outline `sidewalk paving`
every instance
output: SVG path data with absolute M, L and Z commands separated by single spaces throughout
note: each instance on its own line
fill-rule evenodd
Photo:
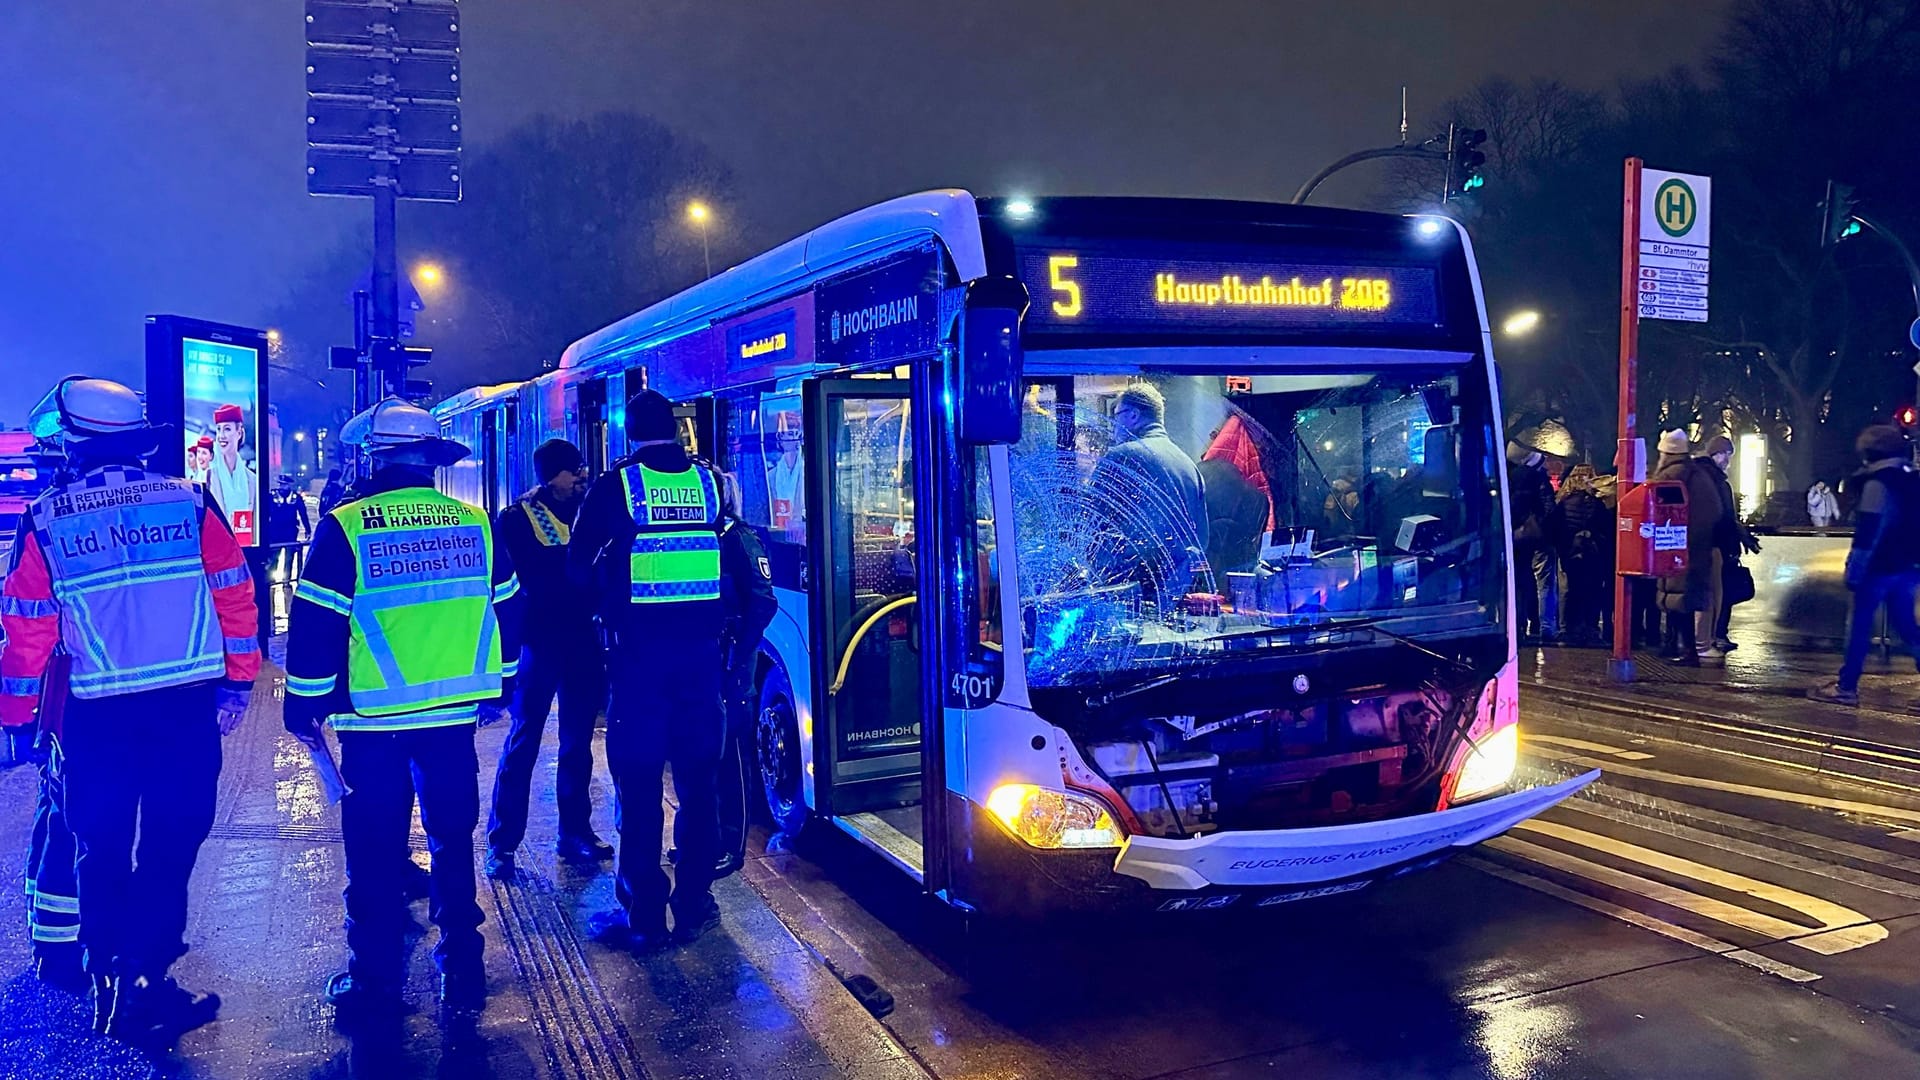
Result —
M 1610 678 L 1608 649 L 1553 646 L 1521 650 L 1522 708 L 1536 701 L 1571 720 L 1718 749 L 1735 749 L 1847 779 L 1900 786 L 1920 785 L 1920 679 L 1907 656 L 1896 648 L 1889 661 L 1876 649 L 1868 659 L 1857 708 L 1808 700 L 1806 688 L 1837 673 L 1841 658 L 1839 652 L 1804 648 L 1736 620 L 1730 634 L 1741 647 L 1728 655 L 1725 668 L 1681 667 L 1665 662 L 1648 650 L 1635 651 L 1636 682 L 1621 685 Z
M 587 913 L 613 904 L 610 864 L 580 867 L 558 863 L 551 852 L 557 828 L 551 736 L 535 775 L 533 810 L 517 883 L 480 882 L 491 998 L 476 1022 L 443 1021 L 434 1005 L 430 937 L 414 942 L 409 998 L 413 1006 L 395 1042 L 352 1041 L 336 1033 L 320 996 L 326 977 L 345 965 L 339 809 L 325 805 L 303 748 L 281 731 L 279 669 L 268 669 L 241 730 L 226 740 L 216 824 L 194 874 L 188 955 L 175 970 L 184 985 L 223 996 L 221 1019 L 184 1037 L 174 1055 L 156 1060 L 88 1032 L 86 1003 L 45 988 L 31 977 L 21 886 L 36 781 L 29 767 L 0 771 L 0 1080 L 145 1076 L 242 1078 L 442 1075 L 515 1078 L 577 1077 L 906 1078 L 925 1074 L 737 876 L 716 886 L 724 929 L 665 955 L 641 958 L 588 943 L 581 926 Z M 483 815 L 504 725 L 480 732 Z M 596 818 L 603 833 L 612 833 L 611 790 L 603 769 L 595 779 Z M 414 851 L 424 865 L 425 840 L 415 820 Z M 423 901 L 411 908 L 415 924 L 429 929 Z

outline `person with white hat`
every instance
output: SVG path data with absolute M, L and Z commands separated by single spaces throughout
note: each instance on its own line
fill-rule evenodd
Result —
M 1658 442 L 1659 459 L 1651 480 L 1681 482 L 1685 487 L 1688 501 L 1687 568 L 1682 573 L 1658 578 L 1659 606 L 1668 613 L 1669 649 L 1662 658 L 1681 666 L 1701 667 L 1696 624 L 1701 613 L 1709 610 L 1714 576 L 1718 572 L 1715 543 L 1716 530 L 1724 508 L 1712 479 L 1692 456 L 1687 431 L 1678 429 L 1663 433 Z
M 434 471 L 467 457 L 467 448 L 445 437 L 431 413 L 392 397 L 349 420 L 341 441 L 362 451 L 372 468 L 351 499 L 321 517 L 289 617 L 285 726 L 310 748 L 321 746 L 323 720 L 339 734 L 342 773 L 350 792 L 342 802 L 349 964 L 326 988 L 338 1022 L 350 1026 L 397 1015 L 405 976 L 405 910 L 400 901 L 412 801 L 417 790 L 431 857 L 431 917 L 441 933 L 434 950 L 443 1005 L 474 1010 L 484 1001 L 482 914 L 476 898 L 474 835 L 480 818 L 475 726 L 506 717 L 519 656 L 518 584 L 510 555 L 496 544 L 485 512 L 434 490 Z
M 73 474 L 30 505 L 0 601 L 7 647 L 0 659 L 0 724 L 15 728 L 31 721 L 57 647 L 71 662 L 61 735 L 67 819 L 75 837 L 77 890 L 88 973 L 95 983 L 95 1029 L 130 1042 L 164 1044 L 217 1015 L 219 998 L 192 994 L 169 978 L 169 969 L 185 952 L 189 875 L 214 818 L 222 736 L 233 732 L 245 714 L 260 663 L 253 581 L 242 551 L 219 509 L 202 487 L 152 471 L 144 463 L 161 445 L 137 392 L 115 381 L 75 376 L 59 382 L 32 414 L 34 435 L 64 448 Z

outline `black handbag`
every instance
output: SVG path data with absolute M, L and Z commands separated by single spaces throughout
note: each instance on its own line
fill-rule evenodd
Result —
M 1730 563 L 1724 568 L 1723 581 L 1723 601 L 1729 607 L 1752 600 L 1756 594 L 1756 586 L 1751 570 L 1740 563 Z

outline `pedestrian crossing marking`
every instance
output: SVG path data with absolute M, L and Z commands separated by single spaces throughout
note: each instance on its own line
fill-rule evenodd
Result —
M 1569 811 L 1585 814 L 1763 862 L 1767 862 L 1909 900 L 1920 900 L 1920 885 L 1784 850 L 1778 846 L 1766 846 L 1673 822 L 1590 802 L 1574 803 L 1570 801 L 1561 805 Z M 1796 844 L 1857 858 L 1862 856 L 1834 850 L 1820 838 L 1783 827 L 1774 827 L 1765 834 Z M 1869 860 L 1873 862 L 1873 849 L 1861 849 Z M 1686 808 L 1685 813 L 1701 814 L 1696 808 Z
M 1463 861 L 1478 870 L 1575 905 L 1797 983 L 1806 983 L 1819 980 L 1820 975 L 1614 903 L 1578 892 L 1544 878 L 1473 856 L 1467 856 Z
M 1592 768 L 1601 768 L 1618 775 L 1632 776 L 1687 787 L 1791 803 L 1804 806 L 1834 810 L 1871 818 L 1920 824 L 1920 811 L 1852 800 L 1848 800 L 1678 774 L 1634 765 L 1594 759 L 1537 745 L 1539 737 L 1530 737 L 1529 742 L 1534 744 L 1534 752 L 1549 759 Z
M 1530 743 L 1546 743 L 1605 754 L 1624 760 L 1634 761 L 1651 759 L 1653 755 L 1645 752 L 1635 751 L 1580 739 L 1541 734 L 1529 732 L 1526 739 Z
M 1886 929 L 1860 912 L 1820 898 L 1645 847 L 1551 821 L 1536 819 L 1523 822 L 1516 828 L 1557 839 L 1800 912 L 1818 925 L 1808 927 L 1572 856 L 1558 850 L 1509 837 L 1495 841 L 1495 846 L 1534 861 L 1734 926 L 1777 939 L 1823 955 L 1833 955 L 1872 945 L 1889 937 Z

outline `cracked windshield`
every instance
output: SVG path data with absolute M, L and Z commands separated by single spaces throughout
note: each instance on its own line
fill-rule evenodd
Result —
M 1029 682 L 1036 687 L 1077 685 L 1132 671 L 1147 674 L 1255 651 L 1308 648 L 1368 634 L 1413 638 L 1485 627 L 1504 618 L 1503 542 L 1486 386 L 1448 366 L 1396 366 L 1386 370 L 1243 375 L 1172 373 L 1059 377 L 1029 382 L 1023 436 L 1010 456 Z

